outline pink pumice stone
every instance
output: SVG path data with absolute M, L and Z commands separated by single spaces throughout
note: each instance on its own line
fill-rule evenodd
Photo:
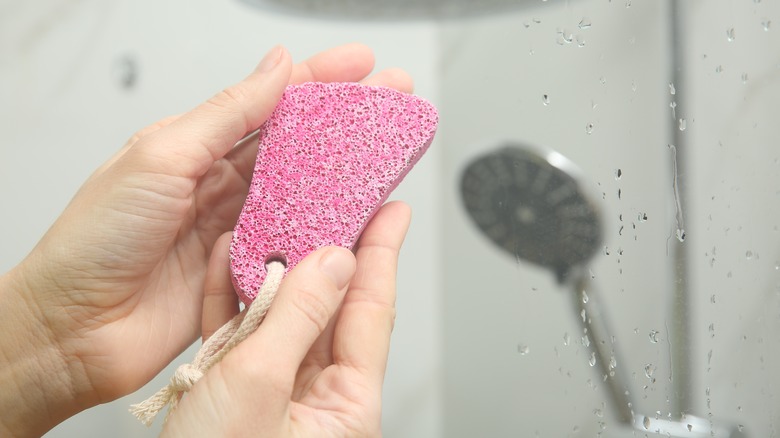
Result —
M 325 246 L 340 246 L 352 249 L 369 220 L 427 149 L 432 141 L 438 124 L 437 110 L 424 99 L 388 88 L 348 83 L 306 83 L 288 87 L 275 110 L 260 130 L 260 144 L 248 195 L 234 230 L 230 250 L 232 280 L 240 299 L 247 305 L 254 300 L 266 276 L 266 264 L 276 260 L 284 262 L 288 273 L 310 252 Z

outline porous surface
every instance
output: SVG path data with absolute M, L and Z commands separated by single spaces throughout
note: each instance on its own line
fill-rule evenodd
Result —
M 307 83 L 288 87 L 274 112 L 261 129 L 259 150 L 248 195 L 235 228 L 230 249 L 232 279 L 238 295 L 245 304 L 251 303 L 263 283 L 266 273 L 265 265 L 269 260 L 280 259 L 286 263 L 286 272 L 292 269 L 308 254 L 321 247 L 335 245 L 352 249 L 367 222 L 429 146 L 435 133 L 438 121 L 437 109 L 423 99 L 388 88 L 361 85 L 354 83 Z

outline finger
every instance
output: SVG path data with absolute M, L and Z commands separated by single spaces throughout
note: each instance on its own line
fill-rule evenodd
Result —
M 302 361 L 296 375 L 291 400 L 295 402 L 299 401 L 307 394 L 318 377 L 324 369 L 333 364 L 333 338 L 338 320 L 339 309 L 330 320 L 326 328 L 315 341 Z
M 145 171 L 158 171 L 168 175 L 196 178 L 201 176 L 210 168 L 214 161 L 223 157 L 247 133 L 255 130 L 268 118 L 282 95 L 290 77 L 291 61 L 288 53 L 283 47 L 276 47 L 269 52 L 254 71 L 246 79 L 226 89 L 188 113 L 183 115 L 167 127 L 145 137 L 137 142 L 133 149 L 141 160 L 140 168 Z
M 169 116 L 158 121 L 157 122 L 145 127 L 133 134 L 130 139 L 126 142 L 126 146 L 131 146 L 141 139 L 155 132 L 166 127 L 181 117 L 181 114 L 176 114 L 178 115 Z
M 228 232 L 219 237 L 213 247 L 204 282 L 204 289 L 201 330 L 203 342 L 226 323 L 239 312 L 238 299 L 232 284 L 229 265 L 229 247 L 232 233 Z
M 320 53 L 295 66 L 290 77 L 290 84 L 298 84 L 306 82 L 356 82 L 366 77 L 372 70 L 374 66 L 374 55 L 370 48 L 362 44 L 352 43 L 327 50 Z
M 180 116 L 178 115 L 167 117 L 134 133 L 131 137 L 113 156 L 94 171 L 87 181 L 97 178 L 101 175 L 117 161 L 138 141 L 142 138 L 159 130 L 167 126 L 178 118 Z
M 355 258 L 348 249 L 337 247 L 330 247 L 318 250 L 308 256 L 293 269 L 283 281 L 265 320 L 258 330 L 238 346 L 236 357 L 247 356 L 263 359 L 261 361 L 236 358 L 244 362 L 251 362 L 257 375 L 275 374 L 291 392 L 296 373 L 301 363 L 315 341 L 325 329 L 338 308 L 346 291 L 346 287 L 355 271 Z
M 394 68 L 390 69 L 384 70 L 361 81 L 361 84 L 375 86 L 383 86 L 392 88 L 402 92 L 409 93 L 413 92 L 414 86 L 411 76 L 403 70 L 398 68 Z
M 349 366 L 362 372 L 377 389 L 381 388 L 387 361 L 390 339 L 395 316 L 396 278 L 398 255 L 409 225 L 411 213 L 407 205 L 400 202 L 392 202 L 382 207 L 363 232 L 357 247 L 357 270 L 342 305 L 334 339 L 334 362 L 338 365 Z

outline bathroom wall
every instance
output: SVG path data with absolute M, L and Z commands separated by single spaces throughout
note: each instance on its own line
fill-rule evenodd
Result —
M 442 27 L 442 140 L 447 149 L 444 158 L 444 236 L 445 436 L 639 436 L 653 429 L 633 431 L 619 424 L 607 396 L 607 383 L 583 343 L 584 334 L 572 302 L 581 296 L 569 286 L 558 285 L 551 273 L 494 247 L 467 216 L 458 190 L 462 172 L 472 161 L 510 141 L 557 150 L 582 168 L 580 180 L 602 212 L 604 241 L 587 267 L 593 280 L 587 296 L 600 301 L 613 330 L 606 340 L 618 370 L 628 377 L 634 414 L 654 419 L 676 418 L 682 411 L 759 437 L 777 434 L 777 379 L 778 313 L 778 130 L 776 120 L 780 40 L 771 23 L 778 15 L 777 5 L 769 2 L 700 1 L 676 3 L 678 26 L 675 32 L 672 1 L 570 1 L 528 2 L 526 8 L 497 18 L 446 23 Z M 678 227 L 686 232 L 683 242 L 676 238 Z M 679 61 L 673 61 L 673 45 L 679 49 Z
M 719 424 L 740 425 L 753 436 L 776 436 L 780 318 L 780 278 L 778 244 L 778 132 L 775 107 L 780 95 L 779 5 L 765 0 L 678 1 L 679 33 L 673 27 L 671 2 L 647 0 L 556 0 L 520 2 L 516 12 L 440 22 L 384 23 L 334 22 L 255 11 L 239 2 L 47 0 L 33 4 L 0 1 L 0 196 L 2 200 L 0 270 L 7 270 L 28 253 L 91 171 L 114 153 L 135 130 L 167 115 L 185 111 L 250 71 L 265 51 L 283 42 L 298 60 L 337 44 L 358 40 L 375 48 L 379 68 L 399 66 L 413 74 L 417 93 L 436 102 L 443 116 L 435 145 L 393 196 L 411 203 L 415 216 L 401 261 L 397 318 L 384 396 L 384 430 L 386 437 L 563 436 L 635 436 L 617 422 L 606 395 L 606 385 L 585 346 L 574 301 L 582 298 L 568 287 L 557 284 L 550 272 L 501 252 L 485 239 L 465 214 L 458 191 L 460 176 L 469 162 L 508 140 L 559 151 L 581 168 L 580 182 L 601 213 L 603 240 L 586 268 L 592 279 L 587 295 L 604 306 L 613 333 L 608 342 L 618 370 L 627 376 L 635 413 L 661 419 L 677 414 L 683 391 L 689 413 Z M 146 430 L 126 412 L 128 404 L 142 400 L 164 384 L 176 366 L 195 355 L 192 347 L 146 387 L 116 402 L 90 410 L 56 427 L 48 436 L 155 436 L 160 426 Z M 683 359 L 670 353 L 684 346 L 690 363 L 687 379 Z M 676 38 L 680 59 L 674 63 L 671 49 Z M 676 336 L 681 328 L 690 333 L 686 344 Z M 679 226 L 687 233 L 682 243 L 674 235 Z
M 556 283 L 552 273 L 494 248 L 466 217 L 457 189 L 463 168 L 476 157 L 499 147 L 506 140 L 557 150 L 582 168 L 582 184 L 601 212 L 604 239 L 587 268 L 593 277 L 593 287 L 587 294 L 603 303 L 614 330 L 617 366 L 628 373 L 638 404 L 664 410 L 665 381 L 641 390 L 647 382 L 642 366 L 651 362 L 663 369 L 668 362 L 666 345 L 652 345 L 648 337 L 651 330 L 662 330 L 666 303 L 664 291 L 670 287 L 667 251 L 669 229 L 671 184 L 667 146 L 668 112 L 664 108 L 668 96 L 665 9 L 660 2 L 634 2 L 630 9 L 619 3 L 586 1 L 578 2 L 551 2 L 496 19 L 444 25 L 442 102 L 445 155 L 445 215 L 454 219 L 446 223 L 445 254 L 445 362 L 447 366 L 445 385 L 445 436 L 501 436 L 512 430 L 523 436 L 595 436 L 603 426 L 616 424 L 606 403 L 605 383 L 589 362 L 591 357 L 572 301 L 581 294 Z
M 27 254 L 90 173 L 123 145 L 133 132 L 165 116 L 185 111 L 249 73 L 265 52 L 277 43 L 285 44 L 297 61 L 336 45 L 360 40 L 375 49 L 377 68 L 402 67 L 414 77 L 417 94 L 437 102 L 436 28 L 430 23 L 394 24 L 329 22 L 259 12 L 235 0 L 209 1 L 139 1 L 49 0 L 34 3 L 0 1 L 0 181 L 0 198 L 3 202 L 0 231 L 0 270 L 7 270 Z M 410 203 L 415 216 L 400 267 L 398 313 L 384 395 L 384 425 L 387 436 L 426 437 L 441 435 L 439 362 L 441 347 L 439 252 L 440 205 L 438 191 L 440 146 L 435 145 L 392 196 Z M 146 387 L 116 402 L 83 413 L 47 434 L 52 437 L 112 436 L 133 437 L 158 435 L 158 425 L 149 432 L 127 413 L 128 405 L 142 400 L 164 385 L 176 366 L 195 356 L 191 348 Z

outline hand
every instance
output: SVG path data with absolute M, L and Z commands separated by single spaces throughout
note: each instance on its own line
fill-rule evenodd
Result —
M 405 204 L 394 202 L 384 206 L 366 228 L 357 247 L 356 260 L 348 250 L 341 248 L 327 248 L 316 251 L 299 264 L 285 279 L 264 322 L 257 331 L 232 350 L 202 378 L 184 398 L 165 424 L 164 436 L 188 437 L 241 436 L 264 437 L 306 436 L 363 437 L 381 435 L 381 393 L 395 311 L 395 277 L 398 253 L 409 223 L 409 209 Z M 236 312 L 236 300 L 230 280 L 227 255 L 228 233 L 217 242 L 207 274 L 206 292 L 210 305 L 204 308 L 204 337 L 212 333 Z
M 0 280 L 0 330 L 9 335 L 0 339 L 0 408 L 5 411 L 0 423 L 0 436 L 6 430 L 22 435 L 41 434 L 74 413 L 132 392 L 146 383 L 195 339 L 200 330 L 206 264 L 218 237 L 233 227 L 248 189 L 256 154 L 256 142 L 235 143 L 261 125 L 271 113 L 288 83 L 311 81 L 354 81 L 363 79 L 373 67 L 373 55 L 365 46 L 349 45 L 322 53 L 293 68 L 289 55 L 282 47 L 272 50 L 251 75 L 185 115 L 166 119 L 137 133 L 120 151 L 89 178 L 63 213 L 28 257 Z M 407 75 L 396 71 L 386 71 L 364 81 L 407 90 L 412 87 Z

